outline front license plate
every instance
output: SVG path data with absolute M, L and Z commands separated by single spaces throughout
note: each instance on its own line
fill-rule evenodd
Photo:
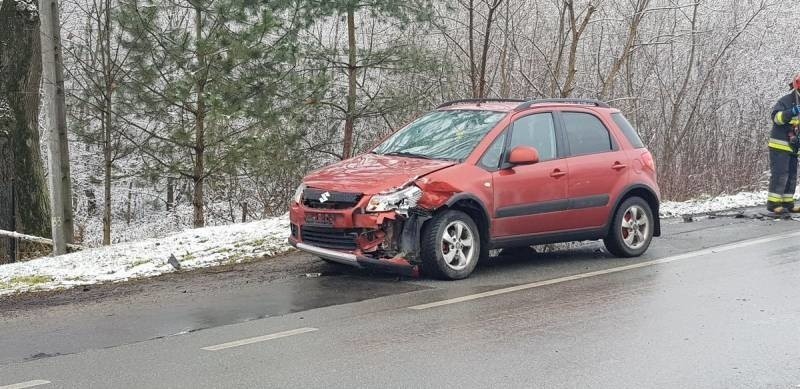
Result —
M 307 225 L 328 226 L 333 226 L 335 219 L 335 215 L 331 214 L 323 213 L 306 213 L 305 217 L 305 221 Z

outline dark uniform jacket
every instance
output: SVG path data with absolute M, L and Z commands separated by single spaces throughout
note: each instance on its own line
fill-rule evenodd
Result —
M 794 89 L 792 92 L 780 98 L 773 108 L 772 113 L 773 126 L 769 142 L 769 147 L 773 149 L 794 153 L 789 143 L 789 134 L 794 131 L 792 124 L 793 119 L 798 120 L 796 117 L 793 118 L 792 108 L 800 102 L 800 96 L 796 97 L 797 92 Z

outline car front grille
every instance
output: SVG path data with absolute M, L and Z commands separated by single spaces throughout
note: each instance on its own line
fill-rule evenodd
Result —
M 315 246 L 325 248 L 343 250 L 355 250 L 357 247 L 357 239 L 359 232 L 354 229 L 339 229 L 320 227 L 301 226 L 301 238 L 303 242 Z
M 359 193 L 355 193 L 328 191 L 312 188 L 306 188 L 303 193 L 303 204 L 307 207 L 317 209 L 347 209 L 355 207 L 358 202 L 362 198 L 363 194 Z

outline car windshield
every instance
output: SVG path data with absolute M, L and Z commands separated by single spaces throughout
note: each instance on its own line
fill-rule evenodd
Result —
M 501 112 L 468 110 L 448 110 L 446 111 L 435 111 L 423 116 L 402 129 L 398 131 L 373 150 L 375 154 L 390 155 L 396 155 L 420 158 L 448 160 L 463 160 L 469 155 L 480 141 L 506 113 Z

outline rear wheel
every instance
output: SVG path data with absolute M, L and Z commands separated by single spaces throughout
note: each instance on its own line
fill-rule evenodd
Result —
M 443 279 L 453 280 L 466 278 L 471 274 L 480 259 L 488 256 L 488 249 L 481 244 L 480 232 L 476 224 L 466 213 L 455 210 L 448 210 L 434 216 L 423 228 L 421 239 L 421 254 L 423 265 L 423 270 L 435 277 Z
M 654 229 L 654 220 L 651 208 L 645 200 L 639 197 L 632 197 L 625 200 L 616 211 L 611 224 L 608 235 L 604 240 L 604 244 L 609 252 L 618 257 L 636 257 L 642 255 L 648 248 L 652 240 Z

